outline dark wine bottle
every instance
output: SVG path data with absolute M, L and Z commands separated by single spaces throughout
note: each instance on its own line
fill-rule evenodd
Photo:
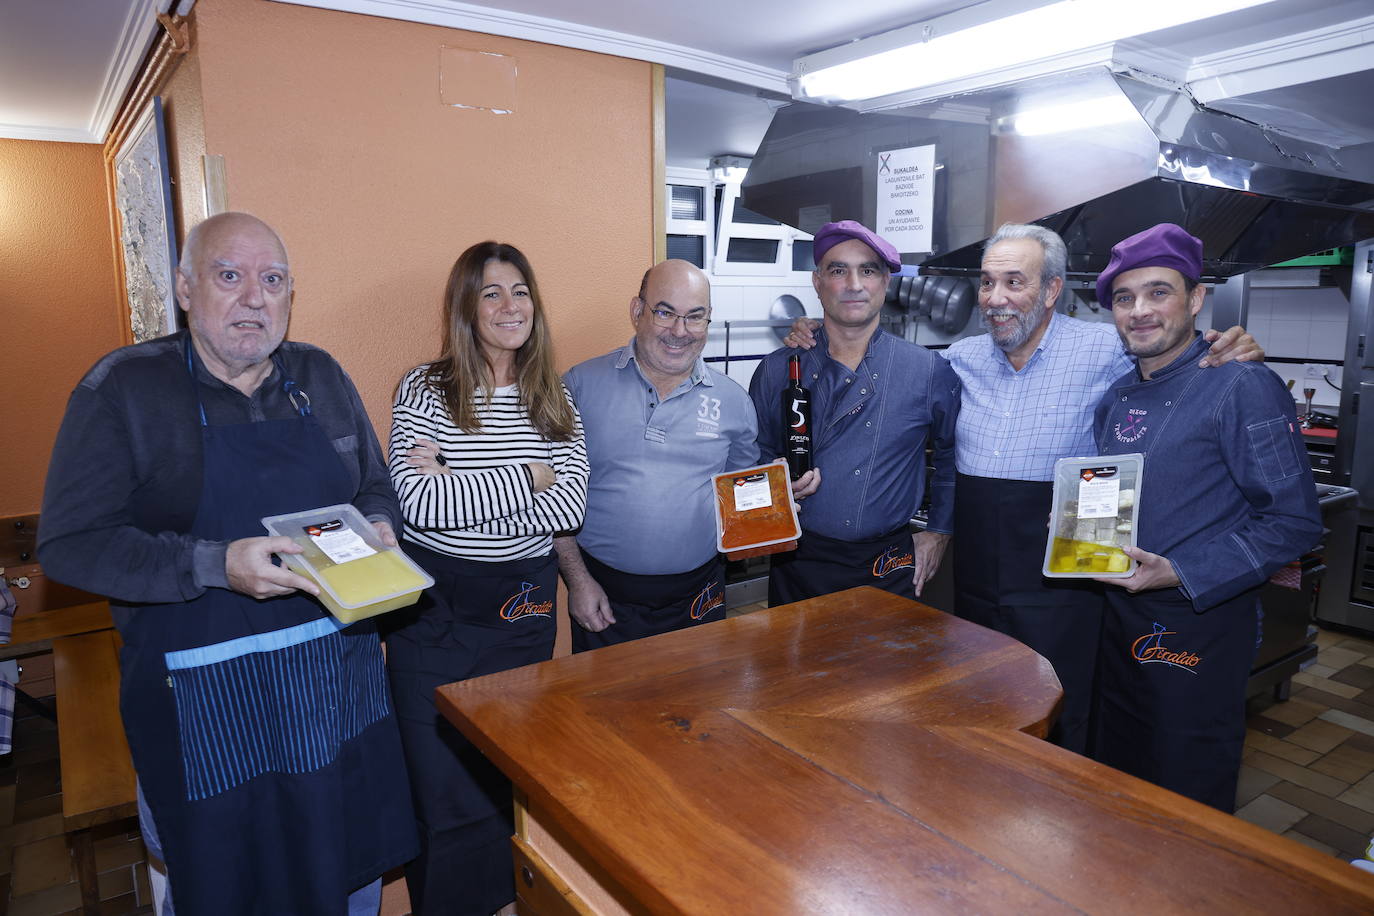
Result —
M 800 384 L 800 359 L 798 355 L 791 355 L 789 363 L 789 385 L 782 393 L 782 424 L 784 432 L 784 452 L 789 468 L 790 477 L 795 480 L 813 468 L 812 437 L 811 397 L 809 390 Z

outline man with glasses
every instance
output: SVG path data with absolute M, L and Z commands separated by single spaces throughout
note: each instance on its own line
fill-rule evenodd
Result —
M 814 468 L 792 484 L 799 500 L 802 535 L 797 551 L 773 556 L 768 601 L 774 606 L 866 584 L 913 598 L 937 569 L 953 529 L 955 460 L 954 438 L 961 386 L 951 366 L 937 354 L 880 329 L 879 318 L 891 273 L 902 267 L 897 250 L 887 241 L 854 220 L 827 223 L 815 234 L 813 283 L 825 314 L 814 348 L 801 353 L 802 384 L 811 390 Z M 781 348 L 764 359 L 753 376 L 749 391 L 760 416 L 760 445 L 766 458 L 782 454 L 783 431 L 778 404 L 788 380 L 788 361 L 798 350 Z M 925 449 L 932 446 L 934 467 L 928 530 L 912 536 L 908 525 L 926 493 Z
M 591 468 L 585 520 L 577 535 L 555 538 L 561 573 L 568 588 L 574 651 L 583 651 L 723 618 L 725 612 L 723 559 L 717 551 L 712 475 L 757 463 L 757 417 L 748 395 L 734 380 L 706 366 L 701 356 L 710 322 L 710 287 L 705 273 L 684 260 L 667 260 L 649 269 L 629 307 L 635 336 L 626 346 L 573 367 L 563 378 L 581 413 Z

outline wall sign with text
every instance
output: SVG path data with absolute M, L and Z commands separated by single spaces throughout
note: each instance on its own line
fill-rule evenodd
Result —
M 932 251 L 933 187 L 935 148 L 934 144 L 923 146 L 877 152 L 876 231 L 903 253 L 924 253 Z

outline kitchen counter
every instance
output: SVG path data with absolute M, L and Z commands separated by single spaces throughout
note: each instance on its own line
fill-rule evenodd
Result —
M 850 913 L 1214 911 L 1374 912 L 1374 878 L 1323 854 L 1040 741 L 1059 703 L 1059 685 L 1044 659 L 1004 636 L 883 591 L 855 590 L 439 688 L 440 709 L 511 777 L 517 788 L 516 866 L 522 913 Z

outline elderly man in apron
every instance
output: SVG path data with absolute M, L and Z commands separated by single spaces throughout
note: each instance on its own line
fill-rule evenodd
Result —
M 51 577 L 108 596 L 123 640 L 121 709 L 140 785 L 140 819 L 152 857 L 166 863 L 167 888 L 162 911 L 189 914 L 312 914 L 377 913 L 382 873 L 416 854 L 416 836 L 405 773 L 377 635 L 371 622 L 342 626 L 313 597 L 317 586 L 273 562 L 273 555 L 301 551 L 289 538 L 263 537 L 262 517 L 351 501 L 390 543 L 400 514 L 376 437 L 349 378 L 327 353 L 308 345 L 284 341 L 293 292 L 286 252 L 275 231 L 248 214 L 226 212 L 195 226 L 187 240 L 176 290 L 189 330 L 109 353 L 80 381 L 69 403 L 49 468 L 39 539 L 39 557 Z

